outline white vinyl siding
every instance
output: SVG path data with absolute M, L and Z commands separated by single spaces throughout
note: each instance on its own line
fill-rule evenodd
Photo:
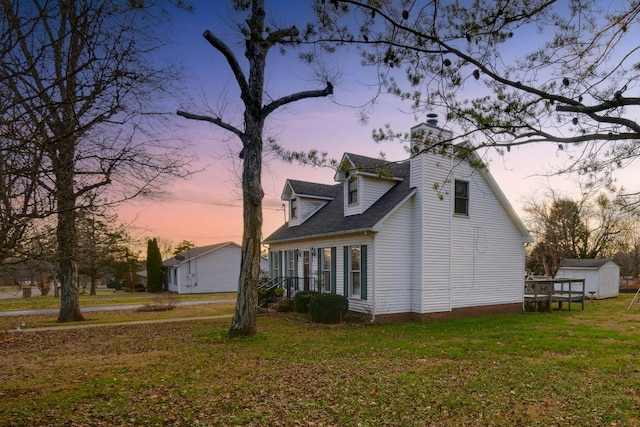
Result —
M 468 210 L 474 214 L 468 217 L 454 215 L 452 219 L 451 246 L 451 298 L 452 308 L 515 303 L 521 302 L 524 283 L 524 262 L 522 237 L 480 173 L 466 164 L 461 164 L 454 171 L 454 176 L 458 179 L 468 181 L 469 205 Z
M 296 226 L 300 225 L 315 213 L 328 202 L 325 200 L 321 200 L 310 198 L 300 197 L 296 197 L 297 203 L 297 209 L 296 207 L 297 215 L 296 217 L 290 217 L 288 224 L 289 227 Z M 291 203 L 292 201 L 288 202 Z
M 403 313 L 434 313 L 475 306 L 522 303 L 524 281 L 524 243 L 529 237 L 525 230 L 515 223 L 512 210 L 507 210 L 506 203 L 485 172 L 470 167 L 466 162 L 428 153 L 424 153 L 410 160 L 411 167 L 409 187 L 415 188 L 415 193 L 389 214 L 369 232 L 277 244 L 270 245 L 273 251 L 303 250 L 329 248 L 335 250 L 335 289 L 338 294 L 345 294 L 345 276 L 348 284 L 351 274 L 349 261 L 345 262 L 345 251 L 350 258 L 350 247 L 367 245 L 366 260 L 367 290 L 366 299 L 352 296 L 348 285 L 349 310 L 376 315 Z M 396 182 L 360 175 L 358 181 L 358 205 L 348 206 L 348 183 L 343 180 L 345 215 L 359 214 L 372 207 Z M 467 182 L 467 212 L 472 215 L 458 215 L 454 213 L 455 180 Z M 312 277 L 325 277 L 326 271 L 318 261 L 322 258 L 317 251 L 311 262 Z
M 358 186 L 358 202 L 354 204 L 349 204 L 349 199 L 348 190 L 350 181 L 346 179 L 345 186 L 345 216 L 354 215 L 363 213 L 378 200 L 398 182 L 387 179 L 359 175 L 355 182 Z
M 411 160 L 412 168 L 417 164 L 421 174 L 412 174 L 411 186 L 419 186 L 419 197 L 415 206 L 414 214 L 421 225 L 415 237 L 420 239 L 420 258 L 414 268 L 421 274 L 415 279 L 422 292 L 420 303 L 421 313 L 450 311 L 451 307 L 450 296 L 450 265 L 451 235 L 450 230 L 452 219 L 450 160 L 440 156 L 436 156 L 425 153 Z
M 382 229 L 375 237 L 374 250 L 369 254 L 370 258 L 375 254 L 374 270 L 373 274 L 375 278 L 375 295 L 374 299 L 376 315 L 383 314 L 414 312 L 420 312 L 420 307 L 413 307 L 412 302 L 415 288 L 419 288 L 419 283 L 415 282 L 412 272 L 413 253 L 412 244 L 412 227 L 407 226 L 411 221 L 411 216 L 414 202 L 411 198 L 385 220 Z
M 398 182 L 385 179 L 378 179 L 366 177 L 361 177 L 361 188 L 362 190 L 361 195 L 362 211 L 363 213 Z
M 450 172 L 453 164 L 449 159 L 432 155 L 422 155 L 412 160 L 411 184 L 425 189 L 416 196 L 415 221 L 422 224 L 422 241 L 413 243 L 414 251 L 412 273 L 420 276 L 423 313 L 449 311 L 456 308 L 521 302 L 524 276 L 524 256 L 523 237 L 511 220 L 480 172 L 465 163 L 455 162 L 454 170 Z M 455 180 L 468 181 L 468 211 L 474 213 L 470 217 L 453 214 L 453 196 L 455 192 Z M 417 309 L 415 301 L 412 306 Z

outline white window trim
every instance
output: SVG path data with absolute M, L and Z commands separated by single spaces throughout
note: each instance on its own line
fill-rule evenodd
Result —
M 347 198 L 347 204 L 350 206 L 354 206 L 358 205 L 360 199 L 359 194 L 359 178 L 356 176 L 352 176 L 354 177 L 349 177 L 346 182 Z M 355 185 L 355 198 L 356 200 L 352 202 L 351 199 L 351 184 Z
M 470 185 L 469 181 L 455 179 L 454 181 L 454 185 L 453 198 L 454 196 L 453 205 L 453 215 L 461 217 L 470 217 Z M 456 201 L 458 198 L 456 194 L 456 183 L 462 183 L 466 184 L 466 204 L 465 208 L 466 208 L 464 213 L 456 212 Z
M 360 299 L 362 290 L 362 268 L 361 261 L 362 263 L 361 246 L 359 245 L 350 245 L 349 248 L 349 298 Z M 359 270 L 354 270 L 352 265 L 353 259 L 353 248 L 357 248 L 359 256 L 358 255 Z M 354 291 L 354 286 L 353 273 L 357 271 L 359 279 L 359 288 L 357 292 Z

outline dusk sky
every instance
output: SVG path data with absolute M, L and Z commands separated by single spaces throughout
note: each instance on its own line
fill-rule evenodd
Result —
M 235 137 L 211 124 L 188 120 L 175 116 L 176 134 L 182 140 L 177 142 L 197 157 L 193 169 L 205 169 L 188 180 L 175 182 L 167 189 L 167 197 L 161 200 L 140 200 L 128 202 L 117 211 L 122 222 L 135 222 L 138 237 L 158 237 L 174 241 L 189 240 L 199 246 L 228 241 L 241 242 L 242 230 L 241 193 L 239 179 L 241 164 L 238 155 L 240 143 Z M 371 136 L 372 130 L 389 123 L 395 131 L 404 131 L 424 121 L 425 117 L 414 117 L 408 105 L 390 96 L 383 96 L 373 108 L 367 125 L 360 124 L 358 106 L 365 104 L 375 93 L 375 71 L 361 68 L 356 51 L 327 58 L 331 69 L 340 75 L 334 82 L 334 97 L 302 100 L 277 111 L 268 121 L 266 136 L 274 137 L 285 148 L 299 150 L 317 149 L 328 152 L 330 157 L 340 159 L 345 151 L 378 158 L 382 151 L 388 160 L 402 160 L 408 158 L 402 143 L 374 143 Z M 164 54 L 182 65 L 188 78 L 184 85 L 186 89 L 167 104 L 167 112 L 182 109 L 196 113 L 213 113 L 204 109 L 205 102 L 214 110 L 225 109 L 224 119 L 241 128 L 242 111 L 238 106 L 237 86 L 223 58 L 201 35 L 207 28 L 234 48 L 243 64 L 242 44 L 235 42 L 230 9 L 231 1 L 194 1 L 195 13 L 175 13 L 173 26 L 170 30 L 171 44 Z M 542 195 L 548 183 L 568 196 L 576 193 L 575 176 L 565 176 L 551 179 L 539 176 L 566 163 L 566 157 L 550 145 L 531 145 L 513 149 L 504 158 L 488 152 L 489 170 L 513 206 L 521 213 L 522 203 L 534 194 Z M 334 170 L 287 164 L 269 155 L 264 164 L 263 186 L 265 191 L 263 237 L 267 236 L 283 224 L 285 218 L 280 197 L 286 178 L 333 184 Z M 300 90 L 323 89 L 325 85 L 313 77 L 312 70 L 300 61 L 293 51 L 283 55 L 274 48 L 267 60 L 267 90 L 274 99 Z M 303 27 L 310 10 L 309 3 L 297 0 L 267 1 L 267 20 L 274 15 L 279 23 Z M 616 176 L 627 189 L 635 190 L 640 165 L 636 161 Z M 471 97 L 477 88 L 473 81 L 467 81 L 464 95 Z M 443 111 L 434 111 L 440 115 L 440 124 L 445 127 Z

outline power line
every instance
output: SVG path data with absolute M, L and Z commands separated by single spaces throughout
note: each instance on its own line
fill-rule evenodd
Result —
M 217 202 L 203 201 L 186 199 L 166 196 L 162 198 L 178 201 L 188 202 L 193 203 L 206 204 L 220 206 L 231 207 L 242 208 L 242 205 L 238 205 L 234 204 Z M 271 208 L 263 206 L 263 210 L 283 211 L 285 208 Z

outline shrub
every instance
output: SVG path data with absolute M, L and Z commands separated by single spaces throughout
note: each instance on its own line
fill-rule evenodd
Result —
M 319 293 L 315 291 L 297 291 L 294 296 L 294 305 L 297 312 L 305 314 L 309 314 L 309 301 L 311 297 Z
M 277 309 L 277 311 L 281 313 L 285 313 L 294 311 L 293 300 L 283 300 L 278 304 Z
M 153 302 L 145 304 L 137 309 L 137 311 L 142 312 L 149 312 L 168 311 L 172 310 L 177 306 L 176 302 L 174 298 L 170 296 L 155 298 Z
M 347 298 L 341 295 L 333 294 L 316 294 L 311 297 L 309 303 L 309 313 L 312 321 L 318 323 L 331 324 L 336 323 L 340 323 L 347 312 L 349 303 Z
M 278 297 L 283 297 L 284 293 L 284 289 L 282 288 L 276 288 L 274 291 L 275 296 Z

